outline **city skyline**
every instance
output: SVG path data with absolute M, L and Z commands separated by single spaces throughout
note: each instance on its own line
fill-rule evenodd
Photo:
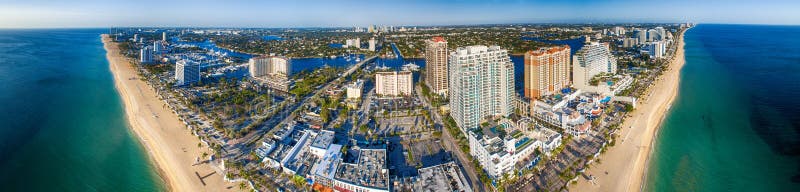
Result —
M 148 0 L 135 2 L 81 0 L 73 2 L 19 1 L 5 2 L 0 11 L 0 28 L 74 28 L 128 26 L 133 27 L 165 27 L 169 26 L 186 27 L 342 27 L 376 25 L 418 25 L 422 26 L 526 23 L 585 23 L 680 22 L 753 24 L 800 24 L 800 15 L 792 9 L 800 6 L 800 2 L 777 0 L 768 2 L 739 0 L 722 2 L 717 1 L 701 2 L 682 0 L 667 3 L 620 0 L 601 2 L 581 0 L 567 1 L 445 1 L 377 2 L 352 1 L 330 2 L 313 0 L 298 2 L 260 2 L 234 1 L 221 3 L 210 1 L 181 1 L 165 2 Z

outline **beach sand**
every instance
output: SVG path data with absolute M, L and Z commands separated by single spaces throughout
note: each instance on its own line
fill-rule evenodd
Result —
M 149 155 L 159 169 L 160 176 L 164 179 L 169 191 L 230 191 L 239 190 L 238 183 L 229 183 L 224 181 L 222 173 L 217 171 L 208 164 L 202 164 L 194 166 L 197 157 L 200 157 L 203 152 L 214 154 L 205 146 L 198 148 L 199 139 L 190 132 L 187 128 L 164 102 L 159 99 L 154 91 L 146 82 L 139 80 L 137 71 L 119 52 L 118 46 L 106 34 L 102 38 L 110 66 L 115 82 L 115 86 L 124 102 L 126 114 L 129 123 L 132 130 L 143 144 Z M 201 182 L 200 177 L 205 177 Z
M 592 182 L 579 175 L 578 184 L 567 187 L 572 191 L 641 191 L 652 146 L 655 135 L 677 94 L 680 80 L 680 71 L 685 63 L 683 34 L 680 34 L 678 42 L 678 47 L 674 58 L 670 61 L 668 70 L 663 73 L 640 101 L 630 117 L 626 118 L 621 126 L 615 146 L 609 148 L 604 154 L 599 157 L 601 163 L 595 163 L 584 173 L 596 177 Z

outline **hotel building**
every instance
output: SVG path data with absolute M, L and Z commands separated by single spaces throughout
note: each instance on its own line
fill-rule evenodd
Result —
M 412 72 L 408 71 L 401 71 L 399 72 L 395 71 L 393 72 L 376 72 L 375 76 L 376 92 L 377 95 L 383 97 L 410 96 L 413 89 L 413 77 Z
M 470 154 L 478 161 L 489 176 L 494 179 L 502 178 L 503 174 L 507 174 L 511 177 L 516 176 L 516 171 L 524 168 L 528 168 L 533 159 L 537 158 L 534 154 L 536 147 L 541 146 L 542 141 L 532 139 L 517 129 L 516 124 L 505 118 L 498 122 L 496 126 L 491 128 L 485 127 L 476 131 L 469 131 L 468 134 Z M 502 137 L 496 130 L 501 129 L 509 133 Z
M 615 74 L 617 70 L 616 61 L 615 57 L 609 52 L 608 44 L 593 42 L 593 43 L 586 45 L 573 56 L 573 83 L 575 88 L 582 89 L 587 89 L 590 85 L 589 81 L 597 75 L 602 73 Z
M 440 37 L 435 37 L 426 41 L 425 57 L 426 63 L 425 84 L 430 88 L 431 92 L 444 96 L 447 95 L 448 84 L 447 41 Z
M 570 63 L 570 47 L 565 45 L 561 46 L 552 47 L 526 52 L 524 58 L 524 97 L 532 99 L 537 99 L 544 95 L 548 95 L 556 93 L 562 89 L 569 87 Z
M 514 112 L 514 67 L 506 50 L 496 46 L 488 46 L 477 45 L 458 48 L 450 54 L 449 65 L 449 92 L 451 115 L 463 133 L 470 129 L 478 128 L 484 117 L 491 116 L 508 116 Z

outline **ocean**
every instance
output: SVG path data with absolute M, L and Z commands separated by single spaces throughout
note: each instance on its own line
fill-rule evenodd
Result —
M 800 59 L 800 26 L 732 25 L 701 24 L 685 33 L 686 64 L 682 70 L 679 93 L 659 131 L 649 165 L 644 191 L 797 191 L 800 187 L 800 119 Z
M 115 89 L 113 80 L 99 34 L 107 31 L 99 29 L 39 29 L 35 30 L 0 30 L 0 111 L 0 191 L 165 191 L 165 184 L 157 174 L 144 149 L 129 129 L 121 99 Z

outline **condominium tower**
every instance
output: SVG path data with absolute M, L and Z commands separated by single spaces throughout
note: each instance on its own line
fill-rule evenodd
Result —
M 260 80 L 268 87 L 279 91 L 288 92 L 288 88 L 290 83 L 288 79 L 290 72 L 291 64 L 287 58 L 283 57 L 265 56 L 257 57 L 249 59 L 249 68 L 250 76 L 255 79 Z
M 556 93 L 560 90 L 569 86 L 570 64 L 570 46 L 559 46 L 544 48 L 537 50 L 526 52 L 524 58 L 524 95 L 526 98 L 537 99 L 545 95 Z
M 376 72 L 375 77 L 376 94 L 383 97 L 384 96 L 390 97 L 401 96 L 410 96 L 413 89 L 413 79 L 412 72 L 408 71 L 401 71 L 399 72 L 395 71 L 393 72 Z
M 514 112 L 513 98 L 514 90 L 514 67 L 506 50 L 496 46 L 488 46 L 476 45 L 477 46 L 460 47 L 450 54 L 449 62 L 449 88 L 451 115 L 462 131 L 477 128 L 485 116 L 507 116 Z
M 140 56 L 139 60 L 141 64 L 146 64 L 153 63 L 153 47 L 149 46 L 146 46 L 141 49 L 140 50 Z
M 432 92 L 446 97 L 448 85 L 447 41 L 440 37 L 435 37 L 426 41 L 426 46 L 425 53 L 426 65 L 425 82 Z
M 584 89 L 588 88 L 590 80 L 597 75 L 602 73 L 615 74 L 617 69 L 615 57 L 609 52 L 608 44 L 595 42 L 585 46 L 573 56 L 573 82 L 575 87 L 579 89 Z
M 175 73 L 176 85 L 181 86 L 201 81 L 200 80 L 200 63 L 192 61 L 181 60 L 176 63 Z
M 371 38 L 368 42 L 369 45 L 368 46 L 369 51 L 376 51 L 376 40 L 373 38 Z

